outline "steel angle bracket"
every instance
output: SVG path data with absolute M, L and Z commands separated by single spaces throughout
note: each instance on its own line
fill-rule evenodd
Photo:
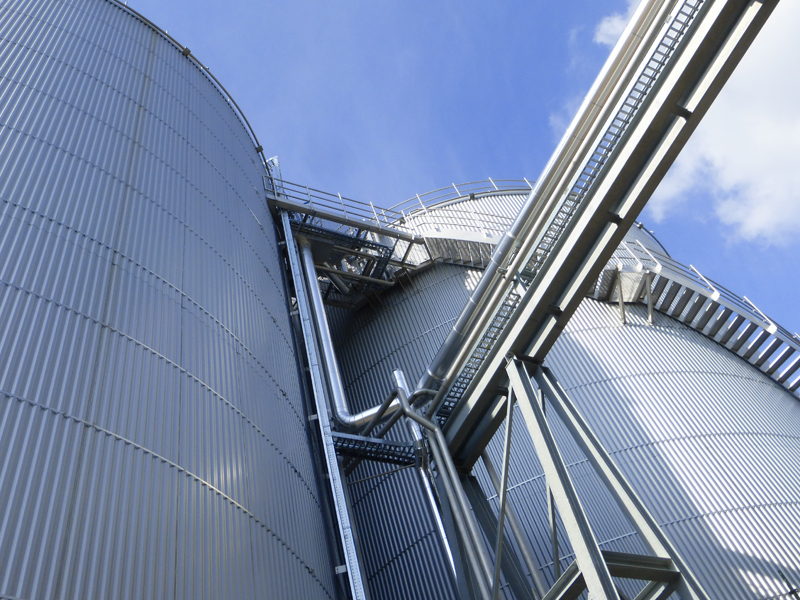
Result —
M 614 499 L 624 515 L 635 529 L 646 548 L 658 559 L 669 559 L 680 574 L 680 578 L 675 583 L 676 589 L 684 600 L 708 600 L 709 597 L 672 544 L 664 534 L 660 527 L 609 455 L 550 370 L 542 365 L 534 369 L 534 377 L 539 387 L 550 401 L 552 406 Z M 643 561 L 652 560 L 648 557 L 641 557 Z

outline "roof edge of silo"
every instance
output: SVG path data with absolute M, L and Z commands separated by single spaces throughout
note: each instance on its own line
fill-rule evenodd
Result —
M 196 65 L 209 79 L 212 84 L 233 108 L 235 114 L 244 128 L 248 131 L 256 151 L 261 158 L 262 165 L 269 174 L 266 159 L 263 153 L 263 148 L 258 139 L 256 134 L 244 113 L 232 96 L 222 84 L 198 58 L 192 53 L 188 47 L 181 44 L 164 30 L 121 0 L 106 0 L 111 4 L 122 10 L 152 29 L 166 40 L 171 43 L 188 59 L 193 61 Z

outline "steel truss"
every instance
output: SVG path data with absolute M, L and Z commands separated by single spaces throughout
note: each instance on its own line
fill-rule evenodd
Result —
M 706 600 L 708 596 L 678 553 L 573 404 L 550 370 L 539 365 L 533 366 L 533 376 L 542 395 L 537 393 L 525 362 L 516 358 L 508 361 L 505 369 L 510 381 L 510 390 L 516 397 L 539 460 L 543 468 L 550 496 L 561 517 L 576 558 L 544 596 L 545 600 L 576 598 L 587 588 L 592 599 L 620 600 L 612 577 L 631 578 L 648 582 L 636 600 L 667 598 L 676 590 L 686 600 Z M 553 408 L 647 548 L 655 556 L 645 556 L 601 551 L 579 499 L 548 423 L 543 404 L 545 396 Z M 503 460 L 503 473 L 507 473 L 510 453 L 506 450 Z M 504 498 L 506 481 L 504 476 L 500 492 Z
M 507 376 L 504 368 L 506 354 L 530 357 L 541 363 L 613 253 L 773 9 L 777 1 L 719 0 L 684 0 L 680 2 L 648 2 L 652 9 L 642 17 L 642 36 L 658 41 L 664 10 L 691 5 L 700 7 L 686 16 L 690 20 L 658 77 L 606 160 L 598 162 L 592 157 L 610 122 L 616 123 L 616 99 L 638 91 L 630 87 L 642 63 L 647 72 L 651 52 L 642 45 L 631 51 L 628 62 L 614 63 L 576 121 L 578 130 L 564 142 L 540 178 L 514 227 L 514 240 L 502 240 L 496 249 L 508 255 L 492 257 L 498 266 L 492 273 L 488 268 L 478 286 L 482 297 L 471 298 L 468 308 L 477 314 L 458 318 L 459 336 L 455 351 L 439 351 L 447 364 L 428 367 L 431 378 L 447 372 L 428 415 L 451 403 L 445 402 L 451 390 L 464 389 L 443 428 L 455 462 L 464 469 L 472 466 L 505 418 L 501 404 Z M 485 349 L 480 341 L 509 292 L 520 293 L 522 297 L 489 349 Z M 569 210 L 569 223 L 560 217 L 559 207 L 570 200 L 573 188 L 581 182 L 582 165 L 591 163 L 599 170 L 583 192 L 580 206 Z M 536 256 L 536 269 L 528 268 L 540 243 L 558 220 L 558 241 L 547 242 L 548 253 Z M 467 384 L 454 385 L 467 370 L 476 371 Z M 470 358 L 477 347 L 483 357 L 477 369 Z M 633 54 L 641 55 L 642 62 L 635 61 Z M 527 282 L 528 271 L 536 275 Z M 658 42 L 654 57 L 663 44 Z

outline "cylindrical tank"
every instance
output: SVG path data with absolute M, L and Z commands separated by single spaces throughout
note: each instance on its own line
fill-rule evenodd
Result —
M 736 599 L 771 598 L 790 592 L 785 581 L 800 586 L 800 446 L 800 403 L 790 392 L 717 341 L 658 311 L 650 325 L 645 304 L 627 304 L 624 325 L 617 304 L 586 298 L 544 362 L 556 376 L 711 597 Z M 410 381 L 422 375 L 481 276 L 480 270 L 453 264 L 439 264 L 383 294 L 380 301 L 349 317 L 337 316 L 340 362 L 349 395 L 356 399 L 384 386 L 391 368 L 402 368 Z M 543 578 L 552 585 L 556 577 L 551 548 L 544 479 L 521 413 L 515 408 L 509 496 L 537 558 Z M 556 417 L 550 422 L 602 549 L 646 554 L 635 533 Z M 377 514 L 394 514 L 402 510 L 390 479 L 387 475 L 383 493 L 375 483 L 362 521 L 371 522 Z M 667 253 L 649 233 L 636 226 L 625 239 L 629 249 L 640 244 L 659 254 Z M 420 576 L 399 547 L 390 563 L 396 578 Z M 425 527 L 423 504 L 414 504 L 409 518 L 419 540 L 434 529 Z M 474 470 L 488 499 L 497 507 L 494 491 L 480 461 Z M 562 571 L 574 558 L 564 530 L 559 523 Z M 502 453 L 503 425 L 487 449 L 499 469 Z M 620 249 L 612 262 L 632 261 L 630 250 Z M 639 588 L 629 582 L 623 587 L 632 598 Z M 516 199 L 510 197 L 507 212 L 513 213 Z M 447 576 L 443 565 L 434 577 Z
M 275 234 L 264 195 L 263 168 L 254 143 L 232 103 L 184 50 L 121 4 L 104 0 L 19 0 L 0 5 L 0 582 L 0 597 L 35 599 L 70 598 L 327 598 L 337 597 L 323 497 L 308 439 L 308 422 Z

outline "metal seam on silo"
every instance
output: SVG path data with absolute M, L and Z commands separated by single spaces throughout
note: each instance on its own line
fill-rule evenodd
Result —
M 19 193 L 28 193 L 25 204 L 46 216 L 23 220 L 46 232 L 21 238 L 16 247 L 27 253 L 42 250 L 47 260 L 17 261 L 19 270 L 9 279 L 24 288 L 34 287 L 44 301 L 4 286 L 0 311 L 19 311 L 43 326 L 28 331 L 36 334 L 23 336 L 11 352 L 22 352 L 14 360 L 34 361 L 15 385 L 38 396 L 44 394 L 44 401 L 67 411 L 86 410 L 74 391 L 86 388 L 86 380 L 72 368 L 85 363 L 87 349 L 95 346 L 98 330 L 104 331 L 108 348 L 120 354 L 110 357 L 96 392 L 118 394 L 111 380 L 127 366 L 133 377 L 122 376 L 123 391 L 117 402 L 96 405 L 91 415 L 115 428 L 123 427 L 152 450 L 172 452 L 178 446 L 193 447 L 184 434 L 182 443 L 170 441 L 169 429 L 176 423 L 173 411 L 159 408 L 154 428 L 148 427 L 157 403 L 170 402 L 166 389 L 182 395 L 204 397 L 213 404 L 219 396 L 230 404 L 219 427 L 205 429 L 220 439 L 218 449 L 234 462 L 225 463 L 211 452 L 203 462 L 213 483 L 223 487 L 230 498 L 245 498 L 241 478 L 250 469 L 246 456 L 254 443 L 246 442 L 246 447 L 235 440 L 245 431 L 248 439 L 270 440 L 269 451 L 262 440 L 258 451 L 273 456 L 276 449 L 283 457 L 268 460 L 283 472 L 274 475 L 287 479 L 289 494 L 310 494 L 297 508 L 317 527 L 318 497 L 303 480 L 310 464 L 301 446 L 265 430 L 264 402 L 285 402 L 287 413 L 294 411 L 298 427 L 306 431 L 304 420 L 299 418 L 298 384 L 286 375 L 282 364 L 292 362 L 293 349 L 277 358 L 266 340 L 289 336 L 288 315 L 267 316 L 256 306 L 283 302 L 282 282 L 275 282 L 273 269 L 280 267 L 273 231 L 266 231 L 254 222 L 266 217 L 266 204 L 257 196 L 262 179 L 241 119 L 226 101 L 219 103 L 220 91 L 209 78 L 178 77 L 165 84 L 165 78 L 172 78 L 174 64 L 187 73 L 199 71 L 194 63 L 162 51 L 160 36 L 154 53 L 143 50 L 142 43 L 152 44 L 152 32 L 113 5 L 100 2 L 83 3 L 79 10 L 65 3 L 34 2 L 15 9 L 32 12 L 38 21 L 11 15 L 13 21 L 23 24 L 25 35 L 14 40 L 36 49 L 37 52 L 5 43 L 2 52 L 5 65 L 13 64 L 14 76 L 33 88 L 23 88 L 5 79 L 2 82 L 3 122 L 22 116 L 18 132 L 3 126 L 3 166 L 14 170 L 25 162 L 50 160 L 43 179 L 25 178 L 30 169 L 3 183 L 3 199 L 20 203 Z M 129 78 L 147 71 L 151 73 L 153 100 L 146 103 L 142 147 L 136 147 L 141 164 L 131 182 L 143 192 L 136 193 L 129 213 L 131 227 L 120 240 L 132 255 L 113 242 L 108 250 L 44 219 L 53 218 L 106 243 L 113 238 L 113 202 L 75 203 L 75 197 L 117 198 L 127 192 L 118 175 L 125 169 L 122 154 L 114 149 L 123 139 L 123 129 L 131 136 L 133 121 L 116 115 L 131 114 L 128 106 L 113 112 L 100 98 L 113 96 L 119 104 L 133 94 Z M 216 252 L 236 273 L 225 272 L 225 265 L 214 266 L 213 276 L 238 281 L 234 299 L 222 299 L 203 287 L 198 288 L 202 296 L 192 297 L 186 278 L 176 279 L 172 265 L 183 258 L 174 243 L 166 240 L 174 230 L 173 222 L 186 223 L 182 199 L 203 201 L 200 214 L 216 211 L 230 225 L 223 236 L 203 217 L 205 231 L 190 227 L 213 248 L 202 252 L 209 257 Z M 176 357 L 178 338 L 166 331 L 173 317 L 171 306 L 187 310 L 197 320 L 197 341 L 207 340 L 207 351 L 185 353 L 203 369 L 193 375 L 205 388 L 181 384 L 191 369 L 178 369 L 160 357 Z M 118 301 L 104 319 L 95 273 L 103 273 L 107 262 L 93 258 L 91 271 L 82 261 L 89 256 L 117 253 L 113 293 Z M 204 502 L 212 519 L 222 519 L 230 525 L 229 533 L 215 538 L 234 552 L 245 547 L 230 535 L 243 521 L 226 507 L 219 512 L 209 497 Z M 148 560 L 135 567 L 135 554 L 117 555 L 126 569 L 136 568 L 133 590 L 151 589 L 141 576 L 155 574 Z M 137 466 L 130 473 L 143 493 L 161 476 L 139 461 L 139 451 L 124 456 L 133 456 Z M 186 531 L 181 523 L 170 543 L 175 550 L 176 577 L 189 567 L 189 554 L 182 546 Z M 319 544 L 311 544 L 313 569 L 332 591 L 333 574 L 320 562 Z M 63 64 L 70 61 L 106 83 L 101 94 L 94 94 L 98 79 L 86 79 L 87 85 L 77 89 L 74 83 L 87 76 Z M 210 569 L 241 569 L 227 559 L 219 562 L 211 548 L 202 559 Z M 246 594 L 254 574 L 247 574 L 241 584 L 222 573 L 218 581 L 232 583 L 231 592 Z M 63 382 L 48 381 L 34 370 L 52 365 L 64 374 Z M 86 521 L 75 522 L 78 528 L 65 533 L 56 542 L 62 548 L 66 534 L 77 540 L 95 530 L 84 528 Z M 195 140 L 202 153 L 189 156 L 190 163 L 178 158 L 179 147 Z M 132 538 L 134 545 L 156 543 L 151 529 L 147 528 Z M 3 230 L 32 232 L 18 221 L 3 219 Z M 62 262 L 52 261 L 47 255 L 73 243 Z M 104 469 L 109 463 L 100 453 L 88 457 L 92 466 Z M 299 534 L 287 515 L 278 525 L 291 533 L 290 540 Z M 28 136 L 31 134 L 57 143 L 67 150 L 58 150 Z M 143 503 L 140 519 L 147 519 L 157 504 Z M 19 209 L 3 204 L 3 216 L 22 216 Z M 277 327 L 265 332 L 252 331 L 265 320 Z M 301 532 L 306 546 L 319 530 Z M 48 95 L 67 98 L 67 105 L 42 96 L 39 89 Z M 215 93 L 207 101 L 201 88 L 210 84 Z M 148 400 L 135 408 L 138 393 L 149 394 Z M 306 576 L 293 567 L 291 578 L 300 581 Z M 183 105 L 177 99 L 188 92 L 195 96 Z M 84 128 L 67 143 L 70 128 Z M 161 209 L 152 209 L 145 198 L 155 198 Z M 145 237 L 139 228 L 151 220 L 149 233 Z M 9 115 L 9 90 L 13 90 L 13 113 Z M 83 144 L 95 137 L 96 145 L 85 151 Z M 188 106 L 200 111 L 195 118 L 185 112 Z M 306 589 L 311 596 L 319 593 L 299 582 L 299 589 Z M 67 359 L 58 353 L 76 351 L 76 357 Z M 85 580 L 68 589 L 86 590 Z M 58 113 L 56 128 L 45 125 Z M 114 47 L 110 54 L 100 49 L 105 43 Z M 13 338 L 0 339 L 5 351 Z M 82 568 L 77 577 L 88 577 L 91 572 Z M 3 37 L 8 32 L 8 19 L 3 19 Z M 211 130 L 199 125 L 203 114 Z M 56 307 L 52 299 L 78 313 Z M 116 552 L 127 551 L 124 544 L 115 544 Z M 178 132 L 181 127 L 191 127 L 185 137 Z M 60 30 L 44 22 L 54 18 Z M 243 356 L 235 359 L 232 353 L 239 347 Z M 76 271 L 72 278 L 64 278 L 67 269 Z M 200 594 L 219 589 L 199 587 Z M 195 174 L 181 180 L 177 172 Z M 118 586 L 118 578 L 101 585 Z M 251 427 L 237 420 L 246 415 Z M 111 151 L 104 154 L 99 147 L 110 145 Z M 178 218 L 171 222 L 162 209 Z M 169 593 L 183 593 L 177 584 Z M 241 310 L 248 311 L 247 321 L 241 319 Z M 115 7 L 110 19 L 106 6 Z M 113 509 L 127 511 L 132 504 Z M 265 393 L 258 388 L 276 386 Z M 81 313 L 95 317 L 89 322 Z M 44 9 L 57 5 L 57 12 Z M 152 68 L 143 68 L 147 58 Z M 185 504 L 172 505 L 183 511 Z M 247 393 L 241 402 L 236 396 Z M 150 170 L 150 178 L 140 176 Z M 192 268 L 194 277 L 202 274 Z
M 218 488 L 202 478 L 163 456 L 160 456 L 149 449 L 121 436 L 113 431 L 105 429 L 89 421 L 60 411 L 50 407 L 43 406 L 32 400 L 0 391 L 2 395 L 17 402 L 26 404 L 34 408 L 46 411 L 54 415 L 67 419 L 97 432 L 113 438 L 117 441 L 141 451 L 155 459 L 184 474 L 193 480 L 222 497 L 233 506 L 247 515 L 277 539 L 291 551 L 291 547 L 255 515 L 242 505 Z M 304 563 L 299 556 L 292 552 L 292 554 L 299 562 Z

